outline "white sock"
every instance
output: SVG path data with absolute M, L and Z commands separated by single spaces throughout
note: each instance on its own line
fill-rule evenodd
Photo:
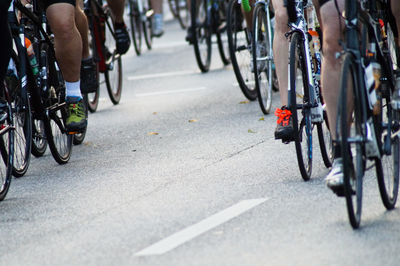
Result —
M 65 82 L 66 86 L 66 96 L 69 97 L 75 97 L 82 98 L 80 87 L 80 80 L 76 82 Z

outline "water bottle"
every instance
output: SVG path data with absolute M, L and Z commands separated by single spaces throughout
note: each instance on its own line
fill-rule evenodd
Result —
M 39 66 L 34 53 L 33 47 L 30 40 L 29 39 L 25 37 L 25 44 L 28 56 L 28 59 L 30 64 L 32 68 L 33 75 L 36 77 L 39 73 Z

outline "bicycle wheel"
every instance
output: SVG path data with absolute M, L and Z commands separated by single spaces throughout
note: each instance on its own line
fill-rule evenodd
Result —
M 132 39 L 134 46 L 136 54 L 139 55 L 141 54 L 142 36 L 142 23 L 139 11 L 137 6 L 137 2 L 133 0 L 129 0 L 129 12 L 131 31 Z
M 288 96 L 289 108 L 293 116 L 294 138 L 297 158 L 299 169 L 302 177 L 306 182 L 310 179 L 312 171 L 312 145 L 313 137 L 312 135 L 313 125 L 311 121 L 311 108 L 309 106 L 308 74 L 307 76 L 305 51 L 301 33 L 296 32 L 291 36 L 290 47 L 289 67 L 290 79 L 290 83 Z
M 173 0 L 168 0 L 168 5 L 170 10 L 174 17 L 177 17 L 178 15 L 178 8 L 177 1 Z
M 207 0 L 201 0 L 199 4 L 197 0 L 191 0 L 191 28 L 193 31 L 193 43 L 195 54 L 196 59 L 198 66 L 202 72 L 208 72 L 209 70 L 211 59 L 211 40 L 212 32 L 209 23 L 208 24 L 210 14 L 207 10 Z
M 385 207 L 389 210 L 394 208 L 397 200 L 399 185 L 399 170 L 400 148 L 400 143 L 399 138 L 396 134 L 393 138 L 392 134 L 395 133 L 396 123 L 398 123 L 400 117 L 398 112 L 393 112 L 390 103 L 390 97 L 385 97 L 381 106 L 379 122 L 379 133 L 376 137 L 381 141 L 377 142 L 382 146 L 382 156 L 376 165 L 377 169 L 377 180 L 382 201 Z
M 218 48 L 221 59 L 224 65 L 226 65 L 230 64 L 229 47 L 229 45 L 227 35 L 227 8 L 229 3 L 228 1 L 230 0 L 223 0 L 219 2 L 218 14 L 217 16 L 218 20 L 219 21 L 215 22 L 218 26 L 216 32 Z
M 43 156 L 47 148 L 48 143 L 45 134 L 44 124 L 43 120 L 35 118 L 35 114 L 33 112 L 32 117 L 33 115 L 32 124 L 32 143 L 31 152 L 35 157 L 39 157 Z
M 48 75 L 49 78 L 48 83 L 48 88 L 49 92 L 46 98 L 43 99 L 43 103 L 45 104 L 46 114 L 44 121 L 45 132 L 50 150 L 55 160 L 60 164 L 64 164 L 68 162 L 71 154 L 72 146 L 72 135 L 68 134 L 65 129 L 65 124 L 67 113 L 67 106 L 64 101 L 65 97 L 65 84 L 55 58 L 54 50 L 48 49 L 46 45 L 43 45 L 41 49 L 46 52 Z
M 366 160 L 364 149 L 364 142 L 359 140 L 364 140 L 363 127 L 363 111 L 360 92 L 360 88 L 358 86 L 356 74 L 357 72 L 357 66 L 351 54 L 346 54 L 342 65 L 340 85 L 341 87 L 339 102 L 346 103 L 352 107 L 348 108 L 347 104 L 342 104 L 338 106 L 337 128 L 337 138 L 340 142 L 343 162 L 344 186 L 344 195 L 346 199 L 347 210 L 350 222 L 353 228 L 358 228 L 361 220 L 363 182 Z
M 11 96 L 11 105 L 13 117 L 13 121 L 15 129 L 14 134 L 14 155 L 13 170 L 12 172 L 15 177 L 22 177 L 26 172 L 29 166 L 30 161 L 31 149 L 32 132 L 31 119 L 31 112 L 29 100 L 28 95 L 28 87 L 23 88 L 21 83 L 16 83 L 17 86 L 13 88 L 9 88 L 12 93 Z M 13 52 L 11 59 L 17 67 L 18 71 L 18 77 L 22 72 L 22 67 L 18 60 L 17 55 Z
M 189 24 L 190 21 L 189 20 L 190 16 L 189 15 L 190 11 L 188 9 L 186 0 L 171 0 L 174 1 L 177 8 L 177 17 L 179 22 L 182 29 L 186 29 Z
M 269 15 L 265 11 L 265 3 L 260 1 L 260 4 L 256 5 L 253 15 L 253 29 L 254 37 L 252 41 L 253 53 L 252 63 L 254 71 L 255 86 L 256 88 L 258 101 L 261 109 L 264 114 L 268 114 L 271 111 L 272 101 L 273 73 L 272 66 L 272 42 L 270 28 L 271 30 Z
M 254 75 L 250 67 L 252 59 L 251 50 L 251 41 L 249 37 L 248 30 L 245 25 L 245 21 L 241 10 L 241 6 L 237 0 L 231 0 L 228 7 L 227 22 L 227 27 L 228 41 L 231 61 L 238 84 L 246 98 L 252 101 L 257 99 L 257 92 L 255 86 Z
M 11 105 L 10 107 L 11 102 L 9 100 L 7 104 L 7 111 L 8 116 L 5 120 L 0 122 L 0 128 L 1 126 L 0 135 L 0 150 L 2 159 L 0 163 L 0 201 L 4 200 L 10 187 L 13 164 L 14 150 L 14 131 L 12 128 L 13 123 L 12 122 L 12 116 Z
M 145 0 L 143 1 L 144 7 L 143 6 L 144 14 L 142 14 L 142 29 L 144 36 L 145 42 L 148 49 L 149 50 L 153 49 L 152 48 L 152 38 L 153 40 L 152 31 L 152 16 L 154 12 L 154 11 L 149 9 L 149 6 L 147 1 Z
M 333 158 L 333 148 L 331 134 L 330 134 L 328 121 L 326 112 L 324 109 L 323 115 L 324 119 L 324 123 L 318 123 L 317 126 L 318 138 L 320 146 L 321 155 L 323 159 L 324 165 L 328 168 L 332 166 Z
M 105 29 L 105 33 L 106 39 L 104 44 L 106 48 L 106 64 L 105 77 L 107 90 L 111 100 L 113 104 L 118 104 L 121 98 L 122 86 L 122 63 L 121 56 L 116 51 L 116 43 L 114 31 L 114 24 L 109 10 L 107 10 L 107 17 Z

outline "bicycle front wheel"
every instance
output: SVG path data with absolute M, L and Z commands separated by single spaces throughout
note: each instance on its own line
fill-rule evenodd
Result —
M 199 4 L 197 0 L 191 0 L 191 17 L 192 23 L 191 29 L 193 32 L 193 43 L 195 54 L 196 59 L 198 66 L 202 72 L 208 72 L 209 70 L 211 59 L 211 38 L 212 32 L 209 23 L 208 24 L 210 14 L 207 10 L 207 0 L 201 0 Z
M 252 73 L 251 66 L 252 57 L 251 46 L 248 30 L 245 25 L 245 20 L 243 16 L 240 3 L 236 0 L 231 0 L 228 7 L 227 22 L 227 29 L 229 48 L 231 61 L 238 84 L 246 98 L 252 101 L 257 99 L 257 92 L 255 88 L 254 74 Z
M 265 11 L 265 3 L 261 2 L 255 7 L 253 18 L 253 30 L 254 36 L 252 45 L 253 49 L 253 64 L 255 84 L 258 99 L 261 110 L 264 114 L 268 114 L 271 111 L 272 101 L 273 73 L 272 68 L 272 44 L 269 15 Z
M 142 38 L 142 24 L 139 11 L 137 6 L 137 2 L 132 0 L 129 0 L 129 12 L 131 31 L 132 39 L 136 54 L 139 55 L 141 54 Z
M 328 168 L 332 166 L 333 158 L 333 149 L 332 140 L 329 128 L 328 120 L 326 111 L 324 109 L 323 116 L 324 120 L 322 123 L 318 123 L 317 126 L 318 137 L 320 146 L 321 155 L 323 159 L 324 163 L 324 165 Z
M 340 86 L 341 88 L 339 102 L 344 103 L 338 106 L 337 129 L 337 138 L 340 142 L 343 164 L 344 186 L 344 195 L 346 199 L 347 210 L 350 222 L 353 228 L 358 228 L 361 220 L 363 184 L 363 180 L 366 162 L 366 158 L 364 148 L 363 115 L 364 113 L 361 101 L 362 97 L 360 90 L 364 88 L 359 88 L 356 75 L 357 71 L 357 66 L 351 54 L 346 54 L 342 65 Z
M 289 108 L 292 114 L 294 131 L 294 138 L 297 158 L 299 169 L 302 177 L 306 182 L 310 179 L 312 171 L 312 157 L 313 159 L 312 146 L 313 137 L 312 135 L 313 125 L 311 119 L 311 110 L 309 102 L 308 76 L 307 72 L 304 42 L 300 33 L 296 32 L 291 36 L 290 48 L 289 69 L 290 79 L 290 83 L 288 96 Z
M 107 90 L 111 100 L 113 104 L 118 104 L 121 98 L 122 86 L 122 64 L 121 55 L 117 53 L 116 48 L 116 42 L 114 28 L 114 23 L 111 16 L 109 9 L 107 12 L 108 14 L 106 22 L 105 31 L 106 41 L 105 39 L 106 55 L 106 64 L 105 77 Z

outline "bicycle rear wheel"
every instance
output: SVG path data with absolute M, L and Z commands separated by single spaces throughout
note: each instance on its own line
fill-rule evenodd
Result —
M 141 54 L 142 38 L 142 22 L 140 16 L 139 10 L 138 9 L 137 2 L 132 0 L 129 0 L 129 12 L 131 31 L 132 39 L 137 56 Z M 142 0 L 137 0 L 140 1 Z
M 230 56 L 235 75 L 239 86 L 246 98 L 252 101 L 257 99 L 257 92 L 255 86 L 254 75 L 250 67 L 252 59 L 252 54 L 250 50 L 251 42 L 242 12 L 240 3 L 236 0 L 231 0 L 228 7 L 227 22 L 227 30 Z
M 1 98 L 3 103 L 2 104 L 3 106 L 2 111 L 7 114 L 5 119 L 0 122 L 0 150 L 2 159 L 0 162 L 0 201 L 4 200 L 6 196 L 10 186 L 12 175 L 14 152 L 14 131 L 13 127 L 11 101 L 10 96 L 12 92 L 12 85 L 6 80 L 0 86 L 1 88 L 4 83 L 4 93 Z
M 362 207 L 363 179 L 365 170 L 366 160 L 364 147 L 363 116 L 364 112 L 360 100 L 363 99 L 360 93 L 361 88 L 358 87 L 357 79 L 356 75 L 357 71 L 357 66 L 351 54 L 346 54 L 342 65 L 340 86 L 341 88 L 339 102 L 348 104 L 342 104 L 338 106 L 337 129 L 337 138 L 340 143 L 343 162 L 344 188 L 343 192 L 346 199 L 346 203 L 349 220 L 353 228 L 358 228 L 360 224 Z
M 46 51 L 47 64 L 48 68 L 48 93 L 47 98 L 43 98 L 43 102 L 46 110 L 46 116 L 44 120 L 44 127 L 49 147 L 54 159 L 60 164 L 64 164 L 68 162 L 70 158 L 72 147 L 72 135 L 68 134 L 65 128 L 65 124 L 67 113 L 67 105 L 64 100 L 65 98 L 65 84 L 55 58 L 54 50 L 47 47 L 47 45 L 42 45 L 42 51 Z
M 196 59 L 198 66 L 202 72 L 208 72 L 209 70 L 211 59 L 211 40 L 212 32 L 210 26 L 208 23 L 210 14 L 207 10 L 207 0 L 201 0 L 198 5 L 196 0 L 191 0 L 191 28 L 193 31 L 193 43 Z
M 43 156 L 46 150 L 48 145 L 46 136 L 45 135 L 44 123 L 43 120 L 35 118 L 35 113 L 32 113 L 33 118 L 32 121 L 32 146 L 31 151 L 32 153 L 35 157 L 39 157 Z
M 303 39 L 300 33 L 296 32 L 291 36 L 290 47 L 289 69 L 290 77 L 290 83 L 288 96 L 289 108 L 292 114 L 293 120 L 295 146 L 298 164 L 301 175 L 304 181 L 308 181 L 310 179 L 312 171 L 312 146 L 313 137 L 312 135 L 313 125 L 311 121 L 311 109 L 309 106 L 309 96 L 308 77 L 307 73 L 305 52 Z
M 106 10 L 107 17 L 105 29 L 105 34 L 106 38 L 105 42 L 106 58 L 106 64 L 105 77 L 107 89 L 108 93 L 113 104 L 118 104 L 121 98 L 122 86 L 122 64 L 121 55 L 118 54 L 116 50 L 116 41 L 114 31 L 114 24 L 109 10 Z
M 255 84 L 258 99 L 261 110 L 264 114 L 268 114 L 271 111 L 272 101 L 273 73 L 272 66 L 272 44 L 269 15 L 265 11 L 265 3 L 261 2 L 255 6 L 253 17 L 253 33 L 254 33 L 252 46 L 253 48 L 253 64 Z
M 179 22 L 182 29 L 186 29 L 190 22 L 190 14 L 189 16 L 190 10 L 188 10 L 188 9 L 186 0 L 171 0 L 174 1 L 177 8 L 177 17 Z
M 32 128 L 31 125 L 31 112 L 28 94 L 28 86 L 23 87 L 22 81 L 14 84 L 14 87 L 9 87 L 11 94 L 11 105 L 13 117 L 13 123 L 15 127 L 14 136 L 14 152 L 13 175 L 16 177 L 22 177 L 26 173 L 29 166 L 31 153 Z M 21 74 L 25 73 L 16 54 L 12 53 L 11 59 L 16 67 L 18 72 L 18 77 L 22 77 Z M 25 53 L 20 56 L 26 56 Z
M 328 168 L 332 166 L 333 158 L 333 148 L 331 135 L 329 130 L 329 126 L 326 112 L 324 109 L 323 116 L 324 120 L 322 123 L 318 123 L 317 126 L 318 138 L 320 146 L 321 155 L 323 159 L 324 165 Z
M 221 59 L 224 65 L 228 65 L 231 62 L 229 54 L 230 54 L 229 49 L 228 37 L 227 32 L 227 8 L 229 4 L 229 0 L 223 0 L 219 2 L 218 15 L 217 13 L 218 21 L 216 22 L 218 26 L 216 32 L 218 48 Z

